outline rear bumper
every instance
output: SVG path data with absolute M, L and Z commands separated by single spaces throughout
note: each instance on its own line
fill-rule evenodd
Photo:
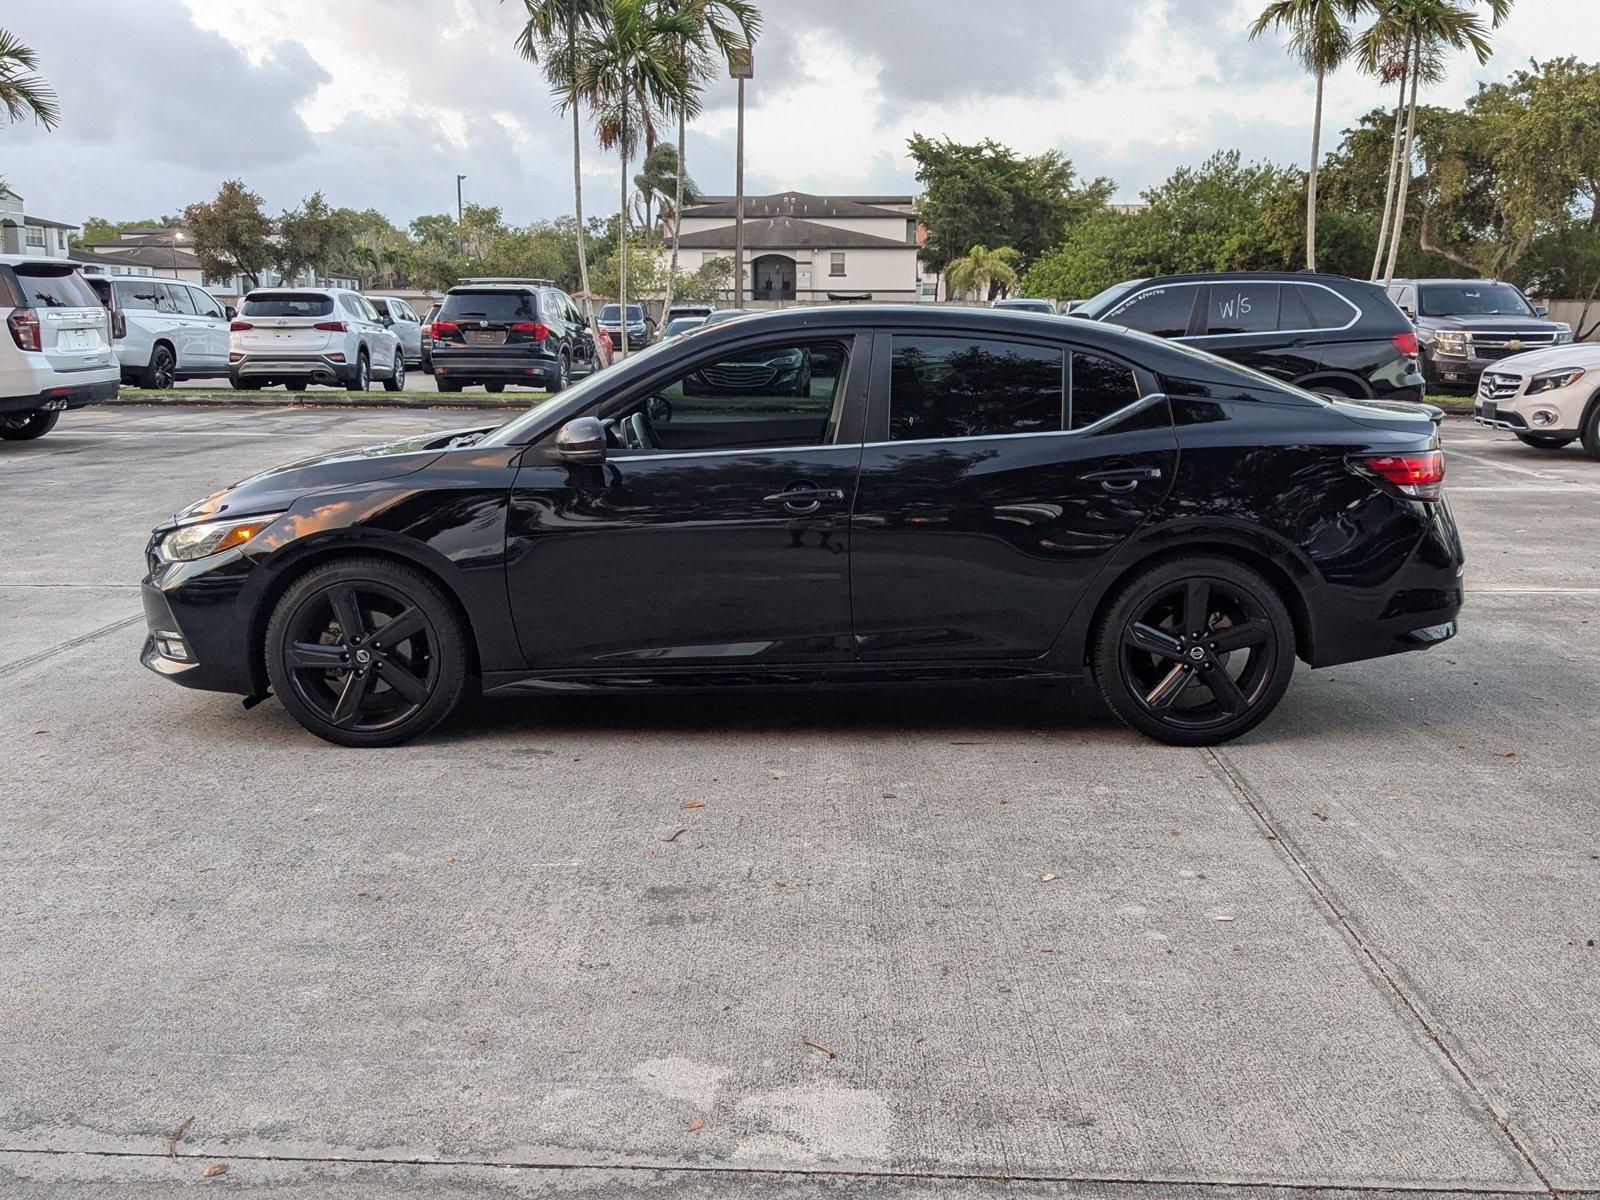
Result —
M 230 361 L 228 372 L 231 379 L 251 379 L 266 382 L 287 380 L 329 384 L 349 382 L 354 376 L 355 364 L 345 361 L 337 361 L 326 355 L 295 355 L 260 353 L 246 353 L 236 361 Z
M 92 382 L 57 384 L 32 394 L 0 397 L 0 415 L 44 409 L 78 409 L 99 401 L 116 398 L 119 387 L 118 373 L 113 367 L 97 374 L 109 376 Z
M 431 354 L 430 364 L 435 377 L 469 384 L 486 381 L 514 383 L 518 382 L 549 384 L 557 377 L 559 360 L 555 357 L 525 355 L 490 355 L 442 351 L 436 348 Z

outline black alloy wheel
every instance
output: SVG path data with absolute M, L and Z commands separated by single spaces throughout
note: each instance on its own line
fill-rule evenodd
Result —
M 59 410 L 44 411 L 40 408 L 24 414 L 13 414 L 0 418 L 0 439 L 11 441 L 31 440 L 42 436 L 54 428 L 60 416 Z
M 463 694 L 466 671 L 465 637 L 454 610 L 435 584 L 416 570 L 381 559 L 346 559 L 315 570 L 296 582 L 279 602 L 269 623 L 266 642 L 269 675 L 280 700 L 301 725 L 323 739 L 347 746 L 393 745 L 421 734 L 449 715 Z
M 1094 674 L 1108 704 L 1125 723 L 1161 741 L 1179 745 L 1209 745 L 1235 738 L 1265 719 L 1280 700 L 1293 672 L 1295 643 L 1292 621 L 1277 591 L 1255 571 L 1229 559 L 1188 558 L 1163 564 L 1135 578 L 1118 593 L 1097 630 L 1094 653 Z
M 140 380 L 140 386 L 144 388 L 165 390 L 173 387 L 175 383 L 175 360 L 172 350 L 164 344 L 158 343 L 153 349 L 150 361 Z

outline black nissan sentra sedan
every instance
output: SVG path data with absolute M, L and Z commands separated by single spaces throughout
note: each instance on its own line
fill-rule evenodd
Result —
M 156 528 L 147 549 L 145 665 L 181 684 L 262 699 L 273 690 L 306 730 L 343 745 L 394 745 L 432 728 L 472 689 L 492 694 L 753 684 L 1014 677 L 1091 678 L 1122 721 L 1169 744 L 1214 744 L 1250 730 L 1278 704 L 1298 658 L 1318 667 L 1426 647 L 1453 636 L 1462 599 L 1463 551 L 1445 499 L 1435 409 L 1319 396 L 1190 348 L 1100 323 L 974 309 L 853 306 L 795 309 L 737 320 L 649 349 L 492 429 L 417 438 L 280 466 L 213 494 Z

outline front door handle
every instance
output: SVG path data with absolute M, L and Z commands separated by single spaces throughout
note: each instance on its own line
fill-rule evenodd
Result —
M 790 513 L 802 515 L 818 511 L 823 502 L 842 503 L 844 499 L 843 489 L 821 487 L 802 481 L 783 490 L 763 497 L 763 503 L 782 505 Z
M 1101 470 L 1081 475 L 1080 479 L 1085 482 L 1099 482 L 1103 490 L 1110 493 L 1125 493 L 1134 490 L 1141 481 L 1158 479 L 1162 477 L 1162 470 L 1158 467 L 1134 467 Z

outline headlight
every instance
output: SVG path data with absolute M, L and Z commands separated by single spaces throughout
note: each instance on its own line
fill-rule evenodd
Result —
M 1573 331 L 1570 326 L 1563 324 L 1559 326 L 1554 339 L 1554 344 L 1558 345 L 1572 343 L 1574 339 Z
M 1470 351 L 1472 344 L 1471 334 L 1464 331 L 1443 330 L 1436 333 L 1435 341 L 1438 348 L 1447 351 L 1464 353 Z
M 799 366 L 803 360 L 803 350 L 796 348 L 776 355 L 769 360 L 767 365 L 778 368 Z
M 1581 368 L 1565 371 L 1553 372 L 1534 376 L 1527 389 L 1527 394 L 1532 395 L 1551 390 L 1568 387 L 1580 380 L 1586 374 Z
M 157 545 L 157 555 L 163 562 L 182 562 L 193 561 L 246 543 L 278 519 L 281 513 L 230 520 L 206 522 L 179 527 L 166 534 Z

